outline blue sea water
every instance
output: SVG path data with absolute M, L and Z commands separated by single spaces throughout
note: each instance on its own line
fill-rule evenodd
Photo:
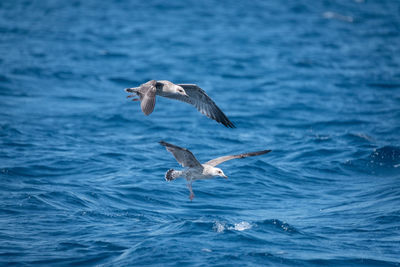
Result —
M 145 1 L 45 0 L 39 1 L 3 0 L 0 6 L 0 265 L 169 266 L 399 266 L 400 259 L 400 2 L 395 0 L 281 1 L 173 1 L 151 0 Z M 209 94 L 238 128 L 230 130 L 205 117 L 187 104 L 158 98 L 155 110 L 149 117 L 144 116 L 137 102 L 128 101 L 123 88 L 136 86 L 151 79 L 166 79 L 179 83 L 197 83 Z M 171 154 L 158 144 L 161 139 L 188 148 L 203 162 L 222 155 L 272 148 L 272 153 L 258 157 L 233 160 L 220 165 L 229 178 L 194 182 L 195 197 L 191 203 L 184 179 L 166 183 L 164 173 L 170 168 L 180 168 Z

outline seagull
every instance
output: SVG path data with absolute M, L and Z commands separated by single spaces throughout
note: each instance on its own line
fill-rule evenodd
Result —
M 212 178 L 216 176 L 222 177 L 226 179 L 228 178 L 220 168 L 216 168 L 216 166 L 226 161 L 233 159 L 249 157 L 256 156 L 268 153 L 272 150 L 265 150 L 234 155 L 229 155 L 216 158 L 209 161 L 203 164 L 200 163 L 193 154 L 192 152 L 187 149 L 163 141 L 158 142 L 167 149 L 167 151 L 171 152 L 179 164 L 187 168 L 181 171 L 170 169 L 165 173 L 165 177 L 166 181 L 171 181 L 183 176 L 187 181 L 187 186 L 190 192 L 189 198 L 192 202 L 194 195 L 192 188 L 192 182 L 202 179 L 208 179 Z
M 155 99 L 157 95 L 185 102 L 194 106 L 203 114 L 229 128 L 235 128 L 235 126 L 220 109 L 210 97 L 200 87 L 195 84 L 175 84 L 166 80 L 155 81 L 157 80 L 151 80 L 137 87 L 131 88 L 126 88 L 125 92 L 134 94 L 128 96 L 128 98 L 138 96 L 138 99 L 133 99 L 133 101 L 141 101 L 141 109 L 145 115 L 149 115 L 153 112 L 155 105 Z

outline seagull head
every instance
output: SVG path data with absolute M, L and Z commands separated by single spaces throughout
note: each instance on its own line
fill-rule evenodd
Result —
M 214 176 L 218 176 L 222 177 L 226 179 L 228 178 L 223 172 L 222 170 L 218 168 L 214 168 L 213 170 L 213 174 Z
M 189 97 L 186 92 L 181 86 L 177 85 L 176 84 L 175 93 L 176 93 L 180 95 L 182 95 L 188 97 Z

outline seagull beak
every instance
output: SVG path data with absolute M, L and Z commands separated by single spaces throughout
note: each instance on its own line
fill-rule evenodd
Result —
M 224 175 L 223 178 L 228 179 L 228 176 Z
M 125 91 L 125 92 L 129 93 L 133 93 L 134 92 L 133 89 L 135 88 L 128 88 L 124 89 Z

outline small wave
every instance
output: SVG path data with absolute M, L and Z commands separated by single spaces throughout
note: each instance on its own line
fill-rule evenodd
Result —
M 213 227 L 214 231 L 218 232 L 219 233 L 223 232 L 226 230 L 242 231 L 247 230 L 252 228 L 252 225 L 248 222 L 244 221 L 238 222 L 240 223 L 229 224 L 223 223 L 218 221 L 214 223 Z
M 362 142 L 373 142 L 374 140 L 374 138 L 364 133 L 348 133 L 344 135 L 344 139 L 345 138 L 351 141 L 357 142 L 357 143 L 361 141 Z
M 286 222 L 284 222 L 278 219 L 268 219 L 270 220 L 265 220 L 259 223 L 257 223 L 255 224 L 259 227 L 269 227 L 273 226 L 274 227 L 285 232 L 292 233 L 301 233 L 297 229 Z
M 22 135 L 22 132 L 20 131 L 16 128 L 11 125 L 6 123 L 7 124 L 1 124 L 0 127 L 0 136 L 10 136 L 14 137 L 18 135 Z
M 243 221 L 239 223 L 235 223 L 234 226 L 235 227 L 230 227 L 227 229 L 231 230 L 242 231 L 247 230 L 252 228 L 251 224 L 245 221 Z
M 315 259 L 304 261 L 310 264 L 314 265 L 329 266 L 398 266 L 399 264 L 398 262 L 394 261 L 383 260 L 379 260 L 368 258 L 359 258 L 355 257 L 349 258 L 345 257 L 347 258 L 337 259 Z
M 400 165 L 400 148 L 393 146 L 387 146 L 375 149 L 371 154 L 364 158 L 354 160 L 350 160 L 343 164 L 347 167 L 358 171 L 365 172 L 372 174 L 389 174 L 394 171 L 398 173 Z
M 386 147 L 379 148 L 375 150 L 374 151 L 369 157 L 372 163 L 373 162 L 377 164 L 386 164 L 391 165 L 400 163 L 400 148 L 392 146 L 384 146 Z

